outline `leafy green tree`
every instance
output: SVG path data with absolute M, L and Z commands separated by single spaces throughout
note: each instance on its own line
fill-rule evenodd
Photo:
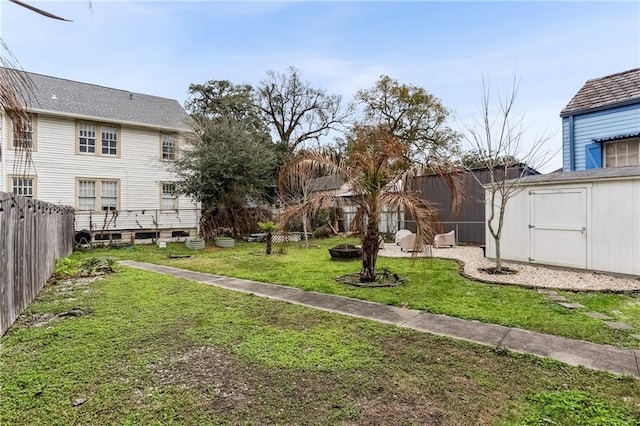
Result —
M 201 222 L 203 233 L 208 239 L 213 235 L 217 227 L 231 228 L 235 235 L 248 232 L 255 226 L 255 211 L 266 199 L 273 198 L 275 191 L 275 177 L 276 163 L 275 146 L 253 100 L 253 89 L 248 85 L 236 85 L 227 80 L 211 80 L 203 84 L 190 84 L 189 89 L 190 96 L 184 105 L 191 116 L 194 129 L 192 136 L 171 168 L 178 175 L 178 190 L 202 203 L 203 215 Z
M 438 161 L 448 160 L 458 155 L 460 136 L 447 125 L 448 109 L 444 107 L 440 100 L 423 88 L 413 85 L 401 83 L 384 74 L 371 89 L 361 90 L 356 93 L 356 101 L 363 107 L 364 117 L 361 124 L 372 126 L 380 126 L 406 145 L 406 155 L 413 159 L 424 163 Z
M 219 225 L 232 228 L 235 235 L 249 231 L 246 214 L 250 208 L 260 205 L 267 195 L 266 188 L 273 185 L 273 173 L 275 162 L 274 148 L 269 135 L 244 122 L 223 118 L 213 120 L 205 119 L 196 127 L 194 137 L 181 151 L 179 158 L 173 163 L 173 170 L 177 175 L 178 190 L 201 203 L 205 220 L 210 219 Z
M 221 118 L 242 121 L 258 130 L 266 132 L 267 128 L 266 123 L 262 120 L 259 110 L 253 100 L 254 92 L 252 86 L 245 84 L 237 85 L 227 80 L 211 80 L 203 84 L 191 84 L 188 89 L 189 97 L 185 103 L 185 107 L 195 119 L 202 119 L 207 118 L 213 120 Z
M 320 149 L 299 152 L 298 156 L 290 159 L 283 168 L 282 174 L 299 175 L 301 170 L 322 169 L 323 175 L 337 176 L 349 184 L 352 191 L 356 195 L 351 199 L 358 207 L 358 211 L 353 221 L 353 229 L 361 234 L 363 255 L 360 282 L 373 282 L 376 277 L 376 267 L 379 245 L 379 229 L 380 215 L 386 205 L 391 210 L 401 209 L 411 215 L 416 222 L 416 249 L 422 249 L 424 239 L 432 239 L 435 234 L 433 224 L 437 218 L 437 210 L 417 194 L 406 188 L 407 178 L 424 172 L 424 167 L 414 164 L 406 154 L 406 145 L 386 128 L 359 128 L 349 142 L 346 155 L 339 157 L 334 152 Z M 292 217 L 312 216 L 317 211 L 331 206 L 337 196 L 332 192 L 313 192 L 309 197 L 287 207 L 281 217 L 281 223 L 284 227 Z M 443 177 L 452 189 L 454 201 L 459 204 L 460 184 L 456 174 L 442 173 Z M 440 172 L 441 168 L 432 165 L 429 172 Z
M 487 160 L 490 156 L 486 150 L 473 149 L 464 153 L 462 156 L 460 161 L 463 167 L 470 170 L 483 168 L 487 168 Z M 518 159 L 511 155 L 506 155 L 493 158 L 492 162 L 494 166 L 505 166 L 510 167 L 521 163 Z

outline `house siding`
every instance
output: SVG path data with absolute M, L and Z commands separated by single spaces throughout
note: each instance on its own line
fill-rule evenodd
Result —
M 33 152 L 33 162 L 35 169 L 28 170 L 28 174 L 37 174 L 37 198 L 44 201 L 77 207 L 77 178 L 111 179 L 119 181 L 119 210 L 159 210 L 161 201 L 161 182 L 174 181 L 175 177 L 168 168 L 168 164 L 160 160 L 160 131 L 149 129 L 137 128 L 110 122 L 98 123 L 117 125 L 120 131 L 118 144 L 119 156 L 113 157 L 77 153 L 76 119 L 39 114 L 37 125 L 37 151 Z M 197 205 L 185 197 L 180 197 L 178 203 L 180 214 L 164 213 L 158 216 L 164 219 L 156 225 L 161 228 L 193 229 L 197 227 Z M 133 215 L 127 221 L 124 216 L 117 224 L 116 229 L 140 229 L 141 221 Z M 6 170 L 1 175 L 11 175 L 14 162 L 14 150 L 6 150 Z M 87 228 L 88 224 L 83 215 L 78 215 L 76 229 Z M 103 216 L 106 212 L 95 212 L 94 217 Z M 100 141 L 96 140 L 96 150 L 100 150 Z
M 567 117 L 562 117 L 562 149 L 563 167 L 563 171 L 571 171 L 571 150 L 570 146 L 571 142 L 570 133 L 570 119 Z
M 574 150 L 573 154 L 575 171 L 584 170 L 586 166 L 585 159 L 585 146 L 593 142 L 594 139 L 610 137 L 640 131 L 640 103 L 636 104 L 578 115 L 574 116 Z M 569 123 L 570 117 L 563 117 L 563 171 L 571 171 L 570 128 Z

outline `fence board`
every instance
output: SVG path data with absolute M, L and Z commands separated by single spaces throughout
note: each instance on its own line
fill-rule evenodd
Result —
M 72 208 L 60 206 L 6 193 L 0 192 L 0 335 L 4 334 L 23 311 L 38 295 L 46 282 L 54 271 L 56 259 L 67 256 L 72 252 L 74 241 L 74 217 Z

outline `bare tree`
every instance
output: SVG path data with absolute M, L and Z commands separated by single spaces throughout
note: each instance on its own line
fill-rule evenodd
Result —
M 476 166 L 480 164 L 487 170 L 489 181 L 485 183 L 479 181 L 476 175 L 472 174 L 480 184 L 485 186 L 487 195 L 485 201 L 489 206 L 489 215 L 486 221 L 491 235 L 495 243 L 495 272 L 503 273 L 500 244 L 503 230 L 505 210 L 509 200 L 522 191 L 521 181 L 523 177 L 546 165 L 552 156 L 546 144 L 553 136 L 545 133 L 528 137 L 528 130 L 525 126 L 525 115 L 514 110 L 518 89 L 518 82 L 515 76 L 505 97 L 498 93 L 497 112 L 492 111 L 490 85 L 482 79 L 482 102 L 480 116 L 470 124 L 462 124 L 466 130 L 466 138 L 472 147 L 471 155 Z
M 275 130 L 279 138 L 278 143 L 282 149 L 282 153 L 285 157 L 292 153 L 306 141 L 317 140 L 322 136 L 326 136 L 331 130 L 341 130 L 352 113 L 352 108 L 343 106 L 341 96 L 328 94 L 325 90 L 312 87 L 309 82 L 302 81 L 299 70 L 291 66 L 286 73 L 267 72 L 267 78 L 261 81 L 257 89 L 257 97 L 256 102 L 262 112 L 264 120 Z
M 302 204 L 308 202 L 314 194 L 323 190 L 323 182 L 327 179 L 340 178 L 336 176 L 323 176 L 324 170 L 319 164 L 309 161 L 297 160 L 309 157 L 309 151 L 305 150 L 300 150 L 287 166 L 280 170 L 278 177 L 278 188 L 281 199 L 285 205 L 298 204 Z M 303 211 L 301 217 L 303 230 L 305 241 L 305 246 L 309 246 L 308 236 L 309 224 L 309 212 Z M 329 151 L 325 151 L 329 157 Z

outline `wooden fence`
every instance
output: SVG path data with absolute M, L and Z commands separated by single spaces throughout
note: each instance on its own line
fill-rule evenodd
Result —
M 46 282 L 54 272 L 56 259 L 67 256 L 72 252 L 74 244 L 74 216 L 72 208 L 64 207 L 6 193 L 0 192 L 0 335 L 4 334 L 26 307 L 36 298 Z

